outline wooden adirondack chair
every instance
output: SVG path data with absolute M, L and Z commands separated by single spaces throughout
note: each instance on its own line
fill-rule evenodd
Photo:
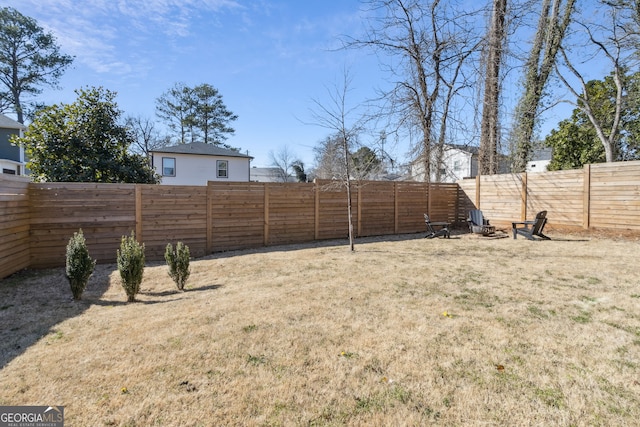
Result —
M 450 238 L 450 232 L 449 228 L 451 223 L 445 222 L 434 222 L 430 221 L 429 215 L 425 213 L 424 216 L 425 222 L 427 229 L 427 234 L 424 238 L 433 238 L 437 237 L 442 236 L 446 238 Z
M 467 220 L 469 227 L 470 233 L 481 234 L 487 236 L 492 234 L 496 232 L 496 227 L 489 224 L 489 220 L 484 217 L 482 211 L 478 209 L 470 210 Z
M 548 211 L 541 211 L 536 216 L 535 220 L 531 221 L 513 222 L 512 223 L 513 238 L 516 239 L 518 234 L 523 236 L 530 240 L 549 240 L 551 239 L 542 233 L 547 220 L 546 216 Z

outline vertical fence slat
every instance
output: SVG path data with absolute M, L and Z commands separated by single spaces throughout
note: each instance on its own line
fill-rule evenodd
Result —
M 143 231 L 142 212 L 142 189 L 141 185 L 136 185 L 135 188 L 135 232 L 137 241 L 141 243 L 144 241 Z
M 583 229 L 589 229 L 590 225 L 590 200 L 591 178 L 591 165 L 588 164 L 584 166 L 584 172 L 583 201 Z
M 91 254 L 101 262 L 113 262 L 121 236 L 134 230 L 146 246 L 149 260 L 162 259 L 167 241 L 182 240 L 192 248 L 194 256 L 227 250 L 332 238 L 344 238 L 347 234 L 347 205 L 345 188 L 329 181 L 316 180 L 313 184 L 209 183 L 207 188 L 192 186 L 158 186 L 138 184 L 52 183 L 31 183 L 0 177 L 0 278 L 26 267 L 51 267 L 64 265 L 64 250 L 71 234 L 82 227 Z M 565 226 L 583 229 L 623 229 L 640 232 L 640 161 L 587 165 L 581 170 L 483 176 L 456 184 L 443 184 L 408 182 L 363 182 L 358 184 L 356 201 L 358 235 L 381 235 L 424 231 L 422 215 L 426 211 L 436 220 L 454 221 L 465 216 L 468 209 L 482 205 L 483 213 L 496 224 L 506 224 L 514 219 L 527 217 L 540 210 L 547 210 L 550 226 Z

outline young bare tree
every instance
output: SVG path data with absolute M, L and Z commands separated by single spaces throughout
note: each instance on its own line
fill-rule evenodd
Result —
M 579 109 L 587 116 L 604 148 L 606 162 L 613 162 L 616 158 L 616 139 L 620 129 L 623 112 L 624 99 L 627 91 L 625 75 L 627 68 L 633 63 L 636 52 L 635 47 L 638 40 L 638 32 L 629 30 L 637 27 L 633 25 L 636 15 L 636 11 L 634 6 L 625 2 L 616 3 L 603 0 L 601 4 L 601 10 L 606 10 L 606 18 L 607 22 L 577 23 L 580 30 L 579 34 L 585 35 L 589 44 L 594 48 L 593 57 L 605 57 L 611 64 L 611 76 L 616 88 L 613 107 L 606 122 L 600 120 L 595 112 L 598 107 L 589 95 L 588 87 L 589 83 L 571 59 L 566 50 L 561 48 L 562 65 L 573 77 L 574 84 L 570 83 L 570 78 L 560 71 L 560 66 L 556 67 L 561 80 L 572 94 L 576 97 L 576 101 L 567 101 Z
M 134 140 L 129 149 L 133 152 L 143 155 L 149 160 L 151 156 L 150 152 L 156 149 L 169 145 L 168 137 L 162 138 L 154 122 L 150 118 L 137 115 L 139 116 L 128 116 L 125 121 L 125 125 L 129 128 L 133 135 Z
M 351 79 L 347 71 L 344 71 L 341 85 L 337 85 L 332 88 L 327 88 L 328 101 L 326 104 L 316 99 L 312 100 L 315 107 L 311 111 L 313 124 L 328 129 L 334 134 L 328 140 L 327 148 L 333 151 L 339 159 L 335 170 L 336 175 L 332 178 L 346 187 L 347 199 L 348 231 L 350 250 L 354 252 L 354 237 L 352 207 L 352 198 L 351 159 L 350 152 L 357 141 L 358 135 L 362 131 L 361 119 L 356 116 L 358 107 L 348 107 L 347 98 L 350 89 Z
M 563 0 L 543 0 L 537 29 L 528 59 L 525 65 L 524 90 L 516 110 L 512 139 L 515 149 L 512 168 L 514 172 L 523 172 L 531 156 L 535 129 L 544 95 L 544 89 L 556 63 L 557 54 L 565 37 L 566 32 L 571 22 L 575 6 L 575 0 L 566 0 L 563 6 Z
M 289 182 L 291 177 L 295 174 L 294 164 L 300 161 L 288 145 L 282 146 L 276 153 L 272 150 L 268 153 L 271 161 L 271 165 L 277 169 L 275 178 L 281 182 Z

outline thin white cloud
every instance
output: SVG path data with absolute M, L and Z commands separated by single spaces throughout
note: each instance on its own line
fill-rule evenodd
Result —
M 77 62 L 84 64 L 99 73 L 125 74 L 135 71 L 142 71 L 148 66 L 143 59 L 146 55 L 144 50 L 162 35 L 169 38 L 183 38 L 191 35 L 191 19 L 201 14 L 218 13 L 227 10 L 242 10 L 243 6 L 235 0 L 64 0 L 9 0 L 9 6 L 14 7 L 25 15 L 35 18 L 41 26 L 55 35 L 62 48 L 62 52 L 75 56 Z M 128 50 L 133 44 L 139 51 L 133 52 Z M 148 42 L 140 38 L 140 34 L 146 35 Z

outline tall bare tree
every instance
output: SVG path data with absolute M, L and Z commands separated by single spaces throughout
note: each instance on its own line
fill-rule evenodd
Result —
M 616 90 L 612 109 L 606 122 L 598 119 L 598 115 L 594 112 L 598 107 L 589 95 L 588 82 L 584 75 L 571 60 L 565 48 L 561 50 L 563 62 L 557 67 L 559 77 L 571 93 L 576 97 L 577 101 L 567 101 L 582 111 L 587 116 L 604 148 L 606 162 L 613 162 L 616 158 L 616 138 L 621 126 L 623 111 L 624 99 L 627 91 L 625 73 L 629 66 L 634 63 L 639 32 L 633 24 L 636 19 L 636 5 L 625 2 L 611 2 L 605 0 L 601 2 L 601 10 L 606 12 L 606 21 L 588 23 L 578 22 L 579 34 L 586 36 L 587 41 L 594 50 L 593 56 L 605 57 L 609 61 L 611 68 L 611 74 Z M 576 83 L 572 84 L 569 77 L 562 72 L 560 65 L 566 69 Z
M 488 44 L 486 62 L 486 73 L 482 114 L 479 153 L 479 174 L 488 175 L 497 173 L 498 165 L 497 151 L 499 136 L 499 111 L 500 89 L 500 73 L 503 57 L 503 49 L 506 35 L 505 24 L 507 9 L 507 0 L 493 0 L 492 16 L 488 36 Z
M 454 98 L 462 87 L 468 85 L 468 81 L 457 80 L 463 75 L 463 67 L 471 54 L 478 46 L 472 21 L 476 11 L 470 10 L 462 12 L 455 9 L 455 4 L 438 0 L 423 1 L 419 0 L 370 0 L 365 3 L 370 14 L 368 30 L 364 36 L 348 39 L 345 45 L 350 48 L 368 48 L 390 59 L 386 67 L 393 88 L 382 93 L 381 98 L 389 102 L 383 107 L 395 118 L 398 128 L 406 128 L 415 140 L 412 148 L 413 156 L 420 158 L 425 181 L 438 180 L 443 146 L 447 139 L 447 127 Z
M 563 7 L 563 0 L 543 0 L 537 29 L 528 59 L 525 65 L 524 91 L 517 107 L 514 122 L 514 128 L 511 136 L 515 149 L 512 168 L 514 172 L 523 172 L 531 157 L 534 132 L 538 118 L 544 94 L 544 89 L 556 63 L 556 58 L 570 24 L 575 6 L 575 0 L 566 0 Z

